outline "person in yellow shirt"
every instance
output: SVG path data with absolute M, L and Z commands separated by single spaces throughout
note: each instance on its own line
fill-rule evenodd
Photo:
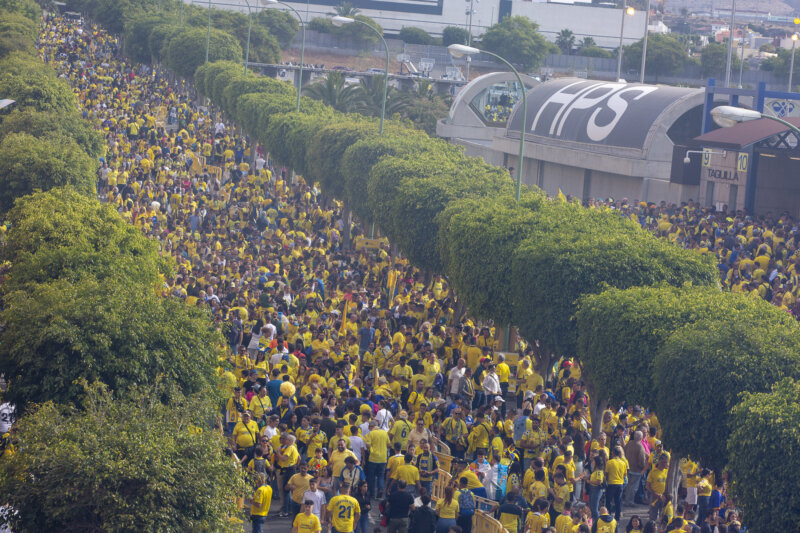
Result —
M 256 476 L 257 482 L 257 486 L 252 499 L 250 515 L 253 533 L 262 533 L 264 524 L 270 509 L 272 498 L 272 487 L 266 484 L 266 474 L 260 473 Z
M 302 503 L 302 512 L 295 517 L 291 533 L 321 533 L 321 524 L 317 516 L 312 513 L 313 504 L 313 500 L 304 500 Z
M 444 490 L 444 495 L 436 504 L 435 510 L 438 516 L 437 527 L 437 533 L 447 533 L 450 528 L 457 525 L 456 519 L 459 515 L 459 504 L 458 500 L 455 496 L 453 486 L 446 486 Z
M 299 465 L 299 472 L 290 477 L 286 487 L 291 492 L 292 508 L 292 515 L 297 515 L 301 510 L 304 501 L 303 496 L 306 491 L 310 489 L 310 481 L 313 477 L 308 471 L 308 464 L 302 461 Z
M 541 533 L 549 527 L 550 521 L 550 517 L 548 513 L 549 503 L 547 499 L 538 499 L 533 502 L 532 509 L 527 515 L 525 524 L 524 533 Z
M 350 495 L 350 485 L 341 485 L 339 495 L 332 498 L 328 503 L 325 522 L 331 524 L 333 529 L 333 533 L 350 533 L 354 531 L 355 525 L 359 519 L 361 511 L 358 501 Z
M 246 467 L 253 456 L 259 433 L 259 428 L 257 423 L 253 421 L 249 411 L 244 411 L 241 415 L 241 421 L 237 422 L 231 436 L 231 444 L 234 448 L 244 467 Z
M 504 399 L 506 399 L 509 388 L 510 372 L 510 368 L 506 362 L 503 354 L 497 354 L 498 362 L 496 366 L 495 371 L 498 377 L 502 393 L 501 394 Z M 504 419 L 506 416 L 506 404 L 504 400 L 501 406 L 501 414 Z
M 391 438 L 392 444 L 401 443 L 401 449 L 405 449 L 408 442 L 408 437 L 413 428 L 412 424 L 408 422 L 408 415 L 407 411 L 403 410 L 398 413 L 398 420 L 395 421 L 388 433 Z
M 370 498 L 374 498 L 376 493 L 381 494 L 384 489 L 384 481 L 390 447 L 390 439 L 388 433 L 384 430 L 380 429 L 377 421 L 371 420 L 368 425 L 369 432 L 364 441 L 369 450 L 369 456 L 366 470 L 366 474 L 369 490 Z
M 279 436 L 279 446 L 275 451 L 276 462 L 278 469 L 278 486 L 282 488 L 279 493 L 282 512 L 278 515 L 284 517 L 289 516 L 289 507 L 290 497 L 284 489 L 289 479 L 294 475 L 296 466 L 298 464 L 300 456 L 295 444 L 295 436 L 284 433 Z
M 650 471 L 647 478 L 645 487 L 651 498 L 651 502 L 649 510 L 649 516 L 651 520 L 657 520 L 660 512 L 666 501 L 664 497 L 668 471 L 668 455 L 662 454 L 659 458 L 657 463 Z
M 607 479 L 606 498 L 612 503 L 614 515 L 614 520 L 618 522 L 621 516 L 622 506 L 622 490 L 627 472 L 627 462 L 623 459 L 624 453 L 621 446 L 615 446 L 612 451 L 612 458 L 606 463 L 605 472 Z M 601 519 L 603 513 L 601 512 Z
M 404 481 L 409 488 L 409 493 L 411 487 L 415 487 L 418 495 L 421 488 L 419 469 L 411 463 L 414 461 L 414 454 L 409 452 L 404 454 L 404 463 L 396 468 L 393 472 L 389 483 L 387 487 L 387 494 L 391 492 L 392 487 L 400 481 Z

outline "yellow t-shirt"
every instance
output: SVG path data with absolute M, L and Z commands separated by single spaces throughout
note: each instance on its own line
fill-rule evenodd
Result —
M 313 514 L 300 513 L 295 518 L 292 526 L 298 529 L 298 533 L 316 533 L 321 531 L 321 525 L 317 516 Z
M 345 466 L 345 458 L 350 457 L 356 458 L 355 454 L 349 449 L 345 449 L 342 453 L 336 450 L 330 454 L 330 464 L 332 465 L 333 477 L 339 477 L 341 473 Z
M 406 481 L 408 486 L 415 485 L 420 479 L 419 471 L 418 468 L 410 464 L 402 464 L 395 469 L 392 473 L 392 479 Z
M 254 446 L 259 433 L 259 429 L 258 424 L 251 419 L 246 426 L 243 421 L 237 422 L 234 428 L 233 433 L 237 446 L 241 448 L 246 448 Z
M 606 473 L 608 477 L 608 485 L 622 485 L 624 482 L 624 478 L 627 472 L 627 465 L 623 460 L 615 457 L 609 460 L 606 465 Z
M 331 515 L 331 521 L 333 526 L 337 531 L 346 532 L 354 531 L 355 515 L 361 512 L 360 507 L 356 499 L 348 495 L 339 495 L 332 498 L 328 504 L 327 508 Z
M 297 464 L 299 457 L 299 453 L 295 445 L 291 445 L 280 450 L 283 455 L 287 456 L 287 460 L 278 460 L 277 463 L 279 467 L 284 468 Z
M 467 486 L 468 489 L 474 489 L 479 488 L 484 486 L 480 481 L 475 473 L 468 469 L 463 471 L 455 477 L 460 481 L 461 477 L 466 477 L 468 481 Z
M 257 488 L 252 499 L 251 509 L 250 514 L 257 516 L 267 516 L 271 505 L 272 495 L 272 488 L 268 485 L 264 485 Z
M 496 366 L 496 372 L 498 376 L 500 383 L 508 383 L 510 375 L 510 368 L 504 361 Z
M 650 485 L 651 490 L 657 494 L 661 495 L 665 491 L 668 469 L 661 469 L 653 467 L 647 477 L 647 481 Z
M 549 527 L 549 516 L 547 513 L 541 514 L 538 512 L 529 512 L 526 519 L 526 525 L 531 533 L 541 533 L 545 528 Z
M 303 500 L 303 494 L 310 489 L 310 485 L 309 481 L 314 477 L 312 475 L 307 473 L 305 476 L 299 473 L 297 473 L 290 478 L 288 482 L 295 488 L 292 491 L 292 499 L 295 503 L 302 504 Z
M 374 463 L 386 463 L 390 440 L 386 431 L 381 429 L 376 429 L 371 431 L 364 439 L 365 443 L 368 447 L 370 453 L 369 456 L 369 462 Z
M 454 496 L 448 505 L 442 497 L 437 503 L 436 508 L 439 514 L 439 517 L 443 519 L 455 519 L 459 513 L 459 506 L 458 499 Z

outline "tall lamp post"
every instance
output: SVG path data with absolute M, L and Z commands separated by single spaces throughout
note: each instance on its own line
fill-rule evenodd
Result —
M 641 66 L 640 71 L 640 83 L 644 83 L 645 78 L 646 60 L 647 49 L 649 29 L 649 20 L 651 4 L 651 0 L 647 0 L 647 3 L 645 17 L 645 28 L 643 41 L 642 54 Z
M 261 3 L 265 5 L 277 5 L 279 4 L 288 7 L 297 17 L 301 26 L 302 34 L 301 54 L 298 85 L 297 90 L 297 95 L 296 110 L 299 111 L 300 105 L 302 87 L 302 83 L 304 63 L 304 55 L 306 32 L 306 23 L 298 11 L 289 4 L 278 0 L 261 0 Z
M 207 27 L 206 46 L 205 59 L 205 63 L 208 63 L 209 57 L 210 38 L 211 20 L 211 0 L 208 0 L 208 8 Z
M 790 92 L 792 91 L 793 79 L 793 74 L 794 62 L 795 56 L 796 44 L 798 40 L 798 34 L 794 33 L 791 38 L 792 40 L 792 51 L 791 56 L 789 76 L 788 87 L 787 91 Z
M 517 171 L 516 192 L 516 201 L 519 202 L 521 193 L 521 183 L 524 165 L 524 151 L 525 133 L 527 121 L 527 105 L 526 88 L 520 75 L 516 68 L 508 61 L 495 53 L 459 44 L 452 44 L 448 46 L 449 53 L 455 58 L 468 57 L 480 53 L 485 53 L 499 60 L 510 68 L 516 77 L 521 89 L 522 93 L 523 113 L 520 131 L 519 162 Z
M 385 49 L 385 66 L 384 83 L 382 104 L 380 120 L 379 134 L 383 134 L 387 95 L 389 70 L 389 48 L 381 32 L 365 22 L 354 18 L 339 16 L 334 16 L 331 20 L 335 27 L 340 27 L 352 23 L 359 23 L 367 27 L 379 37 L 383 44 Z
M 729 34 L 727 54 L 726 65 L 726 72 L 725 87 L 730 88 L 730 82 L 732 63 L 732 45 L 734 34 L 735 23 L 736 7 L 736 0 L 732 0 L 731 15 L 729 30 Z
M 624 33 L 625 15 L 632 16 L 635 14 L 635 9 L 632 7 L 625 7 L 625 2 L 623 2 L 623 8 L 621 18 L 620 34 L 618 54 L 617 75 L 617 81 L 621 79 L 621 75 L 623 52 L 623 40 Z
M 800 128 L 783 119 L 754 110 L 747 109 L 731 106 L 719 106 L 711 110 L 710 114 L 715 123 L 721 127 L 729 127 L 741 122 L 745 122 L 755 120 L 762 118 L 772 120 L 781 124 L 787 127 L 794 132 L 796 136 L 800 139 Z

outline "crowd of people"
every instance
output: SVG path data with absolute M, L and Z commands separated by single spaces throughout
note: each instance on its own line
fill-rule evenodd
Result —
M 553 369 L 537 367 L 536 346 L 519 341 L 510 353 L 499 353 L 494 326 L 455 315 L 455 299 L 444 277 L 427 278 L 385 246 L 366 247 L 358 225 L 352 230 L 356 246 L 345 246 L 341 205 L 323 203 L 318 188 L 270 160 L 267 147 L 255 147 L 211 107 L 198 106 L 190 85 L 147 66 L 133 65 L 121 57 L 118 40 L 96 27 L 52 19 L 45 21 L 41 42 L 43 55 L 73 85 L 85 116 L 105 135 L 107 150 L 98 169 L 98 196 L 153 240 L 178 264 L 175 277 L 163 280 L 163 294 L 206 309 L 227 340 L 227 357 L 220 361 L 220 381 L 228 398 L 221 426 L 231 445 L 227 452 L 254 483 L 249 508 L 254 533 L 275 518 L 290 518 L 293 533 L 373 531 L 384 527 L 388 533 L 423 531 L 470 533 L 475 512 L 491 512 L 509 533 L 685 531 L 734 532 L 742 531 L 723 473 L 710 471 L 696 458 L 680 459 L 680 495 L 674 502 L 666 485 L 670 455 L 661 444 L 657 414 L 636 405 L 610 405 L 593 421 L 578 359 L 562 358 Z M 725 287 L 765 298 L 796 312 L 797 233 L 791 218 L 773 220 L 715 213 L 698 207 L 624 203 L 613 205 L 649 229 L 678 244 L 717 255 Z M 442 457 L 453 457 L 452 479 L 432 501 Z M 646 511 L 622 523 L 622 509 L 638 504 Z M 219 171 L 199 165 L 200 156 Z

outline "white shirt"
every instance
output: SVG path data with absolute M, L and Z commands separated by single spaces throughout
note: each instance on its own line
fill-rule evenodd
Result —
M 362 436 L 366 437 L 370 432 L 369 427 L 369 421 L 361 424 L 359 427 L 361 431 Z
M 448 377 L 452 382 L 449 393 L 453 394 L 457 394 L 459 387 L 460 379 L 464 374 L 466 368 L 459 369 L 458 367 L 454 367 L 449 371 Z
M 362 452 L 367 448 L 365 443 L 361 437 L 357 436 L 349 436 L 351 449 L 359 462 L 360 464 L 362 461 Z
M 482 385 L 484 392 L 487 396 L 500 394 L 501 390 L 500 386 L 499 379 L 495 373 L 487 373 L 487 374 L 483 381 Z
M 319 489 L 315 491 L 308 490 L 304 492 L 303 497 L 303 501 L 310 500 L 313 502 L 312 509 L 312 513 L 318 517 L 321 523 L 322 521 L 322 511 L 326 505 L 326 500 L 325 493 Z
M 9 432 L 12 425 L 16 420 L 16 412 L 14 404 L 8 403 L 3 403 L 0 407 L 0 435 Z
M 379 425 L 379 429 L 384 429 L 382 430 L 388 431 L 392 422 L 393 418 L 390 412 L 385 409 L 380 409 L 376 415 L 375 418 Z

